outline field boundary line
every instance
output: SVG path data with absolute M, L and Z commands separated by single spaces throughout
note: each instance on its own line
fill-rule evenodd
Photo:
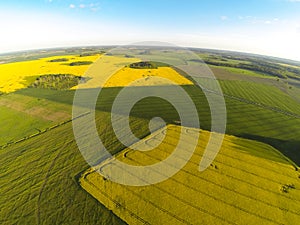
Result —
M 40 131 L 37 133 L 35 133 L 17 140 L 15 141 L 9 142 L 1 146 L 0 147 L 1 151 L 2 150 L 6 148 L 14 145 L 25 141 L 32 138 L 36 137 L 49 131 L 54 129 L 71 122 L 75 120 L 90 114 L 92 112 L 86 112 L 74 118 L 72 118 L 68 120 L 61 122 L 57 124 L 56 124 L 44 129 L 45 130 L 40 130 L 38 128 L 34 128 L 39 130 Z

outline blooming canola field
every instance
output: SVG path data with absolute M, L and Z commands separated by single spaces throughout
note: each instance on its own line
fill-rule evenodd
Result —
M 17 62 L 9 63 L 0 65 L 0 92 L 7 93 L 13 92 L 19 89 L 26 88 L 30 81 L 35 79 L 36 77 L 47 74 L 71 74 L 77 76 L 83 76 L 89 65 L 71 66 L 70 67 L 70 63 L 74 62 L 83 61 L 88 61 L 95 62 L 99 57 L 99 55 L 95 55 L 82 57 L 75 55 L 67 55 L 63 56 L 55 56 L 51 57 L 43 58 L 36 60 Z M 59 61 L 59 59 L 64 59 L 67 61 Z
M 113 158 L 85 171 L 80 178 L 80 183 L 83 188 L 128 224 L 298 224 L 300 217 L 300 195 L 298 174 L 282 154 L 270 146 L 263 143 L 235 137 L 230 135 L 226 135 L 221 150 L 214 161 L 207 170 L 201 173 L 198 169 L 206 145 L 210 136 L 210 132 L 196 129 L 182 127 L 186 131 L 182 134 L 180 126 L 169 125 L 157 131 L 134 145 L 134 149 L 140 149 L 143 145 L 156 146 L 162 140 L 164 141 L 151 151 L 139 151 L 128 148 L 123 150 Z M 160 183 L 140 187 L 121 185 L 108 179 L 111 169 L 119 164 L 114 163 L 118 160 L 130 165 L 141 166 L 152 165 L 156 163 L 168 163 L 165 159 L 171 154 L 179 138 L 180 132 L 186 144 L 182 146 L 188 147 L 191 140 L 200 133 L 199 142 L 193 155 L 184 167 L 172 177 Z M 124 173 L 128 176 L 136 176 L 128 169 Z M 256 157 L 257 152 L 263 153 L 265 157 Z M 154 170 L 158 175 L 164 171 Z M 143 180 L 143 176 L 134 178 Z M 175 157 L 182 158 L 179 154 Z M 165 132 L 167 136 L 163 138 Z M 167 165 L 177 167 L 171 164 Z

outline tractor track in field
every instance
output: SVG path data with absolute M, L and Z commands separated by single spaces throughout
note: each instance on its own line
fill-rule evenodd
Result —
M 208 193 L 202 191 L 187 184 L 177 180 L 173 178 L 169 178 L 172 180 L 178 184 L 178 185 L 182 185 L 195 191 L 205 195 L 215 200 L 223 203 L 229 206 L 229 207 L 233 207 L 243 212 L 259 218 L 266 221 L 277 224 L 284 224 L 280 221 L 277 221 L 270 217 L 253 211 L 249 209 L 234 204 L 226 201 Z M 288 212 L 294 215 L 299 217 L 300 215 L 298 211 L 288 209 L 284 207 L 280 207 L 270 203 L 262 199 L 257 199 L 250 195 L 241 192 L 237 193 L 233 190 L 229 188 L 225 188 L 226 190 L 234 193 L 253 201 L 258 201 L 264 205 L 269 207 L 274 208 L 283 212 Z M 218 217 L 215 213 L 208 212 L 204 209 L 181 198 L 177 196 L 173 193 L 158 187 L 156 187 L 158 191 L 161 191 L 184 203 L 197 210 L 201 211 L 206 214 L 208 214 L 219 219 L 223 220 L 223 222 L 230 222 L 223 218 Z M 224 188 L 217 183 L 197 176 L 189 171 L 183 169 L 183 172 L 191 176 L 195 176 L 197 179 L 201 179 L 219 187 Z M 152 205 L 163 212 L 167 209 L 165 209 L 153 203 L 153 204 L 146 199 L 142 199 L 142 200 Z M 149 157 L 160 161 L 161 159 L 149 154 L 146 152 L 142 153 Z M 137 161 L 126 154 L 126 158 L 132 161 L 141 165 L 139 161 Z M 263 189 L 264 191 L 271 192 L 274 194 L 277 194 L 283 197 L 287 197 L 275 192 L 267 189 Z M 125 189 L 130 192 L 134 195 L 138 195 L 134 191 L 129 189 L 126 186 Z M 251 185 L 256 188 L 261 188 L 256 185 L 251 183 L 245 182 Z M 90 185 L 94 185 L 97 188 L 94 184 L 89 182 L 89 180 L 85 176 L 86 183 L 87 181 Z M 242 181 L 238 178 L 228 176 L 231 178 L 238 179 L 236 180 Z M 127 172 L 133 176 L 136 176 L 133 173 Z M 161 173 L 161 171 L 154 171 L 158 173 Z M 181 221 L 185 223 L 188 223 L 188 221 Z M 192 164 L 199 165 L 196 163 L 192 162 Z M 225 174 L 221 173 L 226 176 L 229 174 Z M 174 166 L 173 164 L 169 166 Z M 163 150 L 160 151 L 164 152 Z M 218 162 L 221 163 L 223 162 Z M 258 174 L 253 174 L 256 175 Z
M 147 221 L 143 219 L 120 203 L 116 200 L 114 199 L 105 192 L 98 187 L 87 179 L 87 176 L 94 172 L 94 171 L 86 173 L 83 176 L 83 178 L 88 184 L 92 186 L 96 189 L 106 198 L 111 201 L 117 206 L 122 207 L 127 211 L 128 211 L 130 215 L 138 220 L 143 224 L 149 225 L 151 224 Z M 88 190 L 87 192 L 89 193 Z
M 38 197 L 36 209 L 36 217 L 37 225 L 39 225 L 41 224 L 40 211 L 40 207 L 41 197 L 44 190 L 48 181 L 49 176 L 50 178 L 50 173 L 54 166 L 57 160 L 60 156 L 64 148 L 61 148 L 61 149 L 52 161 L 50 166 L 46 173 L 46 175 L 44 179 L 43 183 L 38 194 Z
M 270 110 L 277 113 L 284 114 L 284 115 L 298 119 L 300 119 L 300 115 L 295 113 L 284 110 L 277 107 L 270 106 L 263 103 L 261 103 L 250 100 L 244 98 L 238 97 L 224 93 L 223 92 L 223 96 L 230 99 L 242 102 L 248 104 L 252 105 L 269 110 Z M 218 96 L 222 96 L 221 94 L 215 91 L 202 87 L 200 88 L 205 92 L 206 92 L 218 95 Z
M 243 212 L 260 218 L 267 221 L 272 222 L 276 224 L 283 225 L 283 224 L 278 222 L 274 220 L 252 212 L 246 209 L 240 207 L 234 204 L 229 203 L 215 196 L 188 185 L 171 177 L 170 179 L 177 183 L 177 184 L 182 185 L 196 192 L 200 193 L 209 197 L 210 198 L 227 205 L 237 209 L 238 210 L 243 211 Z M 185 203 L 193 208 L 215 217 L 226 222 L 230 224 L 236 224 L 225 219 L 200 207 L 189 202 L 177 196 L 170 192 L 158 187 L 155 187 L 159 190 Z M 132 158 L 128 158 L 132 161 L 136 163 L 140 163 Z M 183 170 L 184 172 L 190 174 L 188 175 L 192 175 L 191 173 L 185 170 Z M 155 171 L 156 173 L 161 174 L 161 172 L 159 171 Z M 130 174 L 133 175 L 134 177 L 134 174 Z
M 1 146 L 0 145 L 0 150 L 2 150 L 13 145 L 20 143 L 32 138 L 36 137 L 45 133 L 49 131 L 64 125 L 82 117 L 86 116 L 87 115 L 91 113 L 89 112 L 87 112 L 83 114 L 76 117 L 77 118 L 72 118 L 68 120 L 62 122 L 47 128 L 44 130 L 42 130 L 42 131 L 37 128 L 34 129 L 38 130 L 38 132 L 22 138 L 18 140 L 11 142 L 9 142 Z
M 202 87 L 199 87 L 203 90 L 202 91 L 220 96 L 224 96 L 226 98 L 230 99 L 244 103 L 255 106 L 278 113 L 288 116 L 293 118 L 300 119 L 300 115 L 292 112 L 281 109 L 277 107 L 270 106 L 266 104 L 257 102 L 243 98 L 234 96 L 235 95 L 230 95 L 225 93 L 221 94 L 213 90 Z M 0 145 L 0 149 L 4 149 L 14 144 L 16 144 L 40 135 L 67 123 L 69 123 L 79 118 L 87 115 L 91 112 L 87 112 L 75 118 L 70 119 L 55 125 L 47 128 L 44 130 L 39 132 L 20 139 L 12 142 L 9 142 L 1 146 Z
M 262 204 L 271 206 L 272 207 L 277 208 L 283 211 L 288 211 L 293 214 L 300 216 L 300 213 L 296 211 L 290 210 L 285 208 L 281 208 L 261 199 L 257 199 L 250 195 L 248 195 L 244 193 L 238 192 L 229 188 L 227 188 L 209 179 L 201 177 L 198 176 L 185 169 L 182 169 L 183 172 L 188 174 L 189 175 L 201 180 L 212 184 L 221 188 L 223 188 L 229 191 L 244 197 L 252 200 L 261 202 Z M 273 194 L 286 198 L 290 200 L 294 200 L 295 201 L 295 199 L 289 198 L 290 197 L 278 193 L 274 191 L 270 190 L 266 188 L 262 188 L 250 182 L 247 182 L 236 177 L 232 176 L 230 176 L 227 174 L 217 170 L 213 170 L 213 172 L 218 173 L 230 178 L 238 181 L 239 182 L 245 183 L 254 187 Z M 158 161 L 160 160 L 159 158 L 155 157 L 144 152 L 145 155 Z M 238 170 L 239 168 L 232 167 L 231 165 L 227 165 L 223 162 L 217 161 L 219 164 L 228 166 L 234 168 Z M 139 163 L 139 162 L 127 156 L 128 159 L 137 163 Z M 192 161 L 190 161 L 190 163 L 196 166 L 198 166 L 198 164 Z M 258 177 L 261 177 L 259 175 L 255 174 L 251 174 Z M 169 165 L 172 166 L 177 169 L 179 169 L 173 165 Z M 249 173 L 245 169 L 243 172 Z M 198 156 L 202 156 L 202 155 L 195 153 Z M 211 196 L 209 197 L 215 198 L 215 196 Z M 157 149 L 162 152 L 164 152 L 160 149 Z M 187 187 L 189 185 L 183 184 Z M 266 178 L 262 177 L 260 178 L 264 179 Z M 179 182 L 176 179 L 175 182 Z M 181 159 L 183 158 L 179 157 L 177 157 Z M 296 201 L 300 202 L 299 200 L 296 200 Z M 228 204 L 227 202 L 224 204 Z M 199 190 L 195 190 L 198 191 L 199 193 Z M 172 179 L 174 178 L 169 178 Z M 188 187 L 191 188 L 193 187 Z M 235 207 L 237 206 L 232 206 Z
M 38 194 L 38 197 L 36 209 L 36 221 L 38 225 L 41 224 L 40 213 L 40 203 L 42 194 L 45 188 L 48 181 L 48 179 L 50 176 L 51 171 L 55 165 L 55 164 L 57 160 L 60 156 L 64 148 L 65 147 L 62 147 L 58 154 L 55 157 L 52 161 L 50 166 L 46 173 L 43 183 Z M 64 125 L 89 114 L 91 113 L 89 112 L 87 112 L 83 114 L 78 116 L 78 117 L 62 122 L 53 126 L 49 127 L 42 131 L 39 130 L 39 132 L 28 136 L 18 140 L 14 142 L 8 143 L 6 145 L 0 146 L 0 149 L 4 149 L 11 146 L 38 136 L 47 132 L 54 129 Z M 63 144 L 66 145 L 70 143 L 68 142 L 66 143 Z
M 55 157 L 53 159 L 47 171 L 39 192 L 38 195 L 38 197 L 36 209 L 36 220 L 38 225 L 41 224 L 41 219 L 40 215 L 41 213 L 40 208 L 41 198 L 44 190 L 48 182 L 48 180 L 51 174 L 51 172 L 54 167 L 56 162 L 59 158 L 63 152 L 63 151 L 67 145 L 73 142 L 73 140 L 70 141 L 66 142 L 65 142 L 62 147 L 57 151 L 59 151 Z

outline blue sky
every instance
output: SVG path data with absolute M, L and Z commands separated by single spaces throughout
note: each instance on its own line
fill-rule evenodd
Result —
M 300 0 L 250 0 L 246 1 L 228 0 L 188 0 L 184 1 L 172 0 L 131 1 L 121 0 L 31 0 L 23 1 L 11 0 L 9 1 L 0 1 L 0 21 L 2 29 L 0 40 L 0 52 L 39 48 L 81 45 L 93 45 L 128 44 L 140 41 L 162 41 L 184 46 L 234 50 L 270 55 L 300 60 Z

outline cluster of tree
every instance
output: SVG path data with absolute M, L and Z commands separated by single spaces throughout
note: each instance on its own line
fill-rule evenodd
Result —
M 249 63 L 238 63 L 222 62 L 209 59 L 205 59 L 204 62 L 210 65 L 221 66 L 230 67 L 249 70 L 252 71 L 266 74 L 277 77 L 286 79 L 288 77 L 293 78 L 297 78 L 300 74 L 300 70 L 296 68 L 288 67 L 277 64 L 266 62 L 268 61 L 249 60 Z M 299 80 L 300 78 L 300 77 L 298 77 Z
M 89 65 L 93 63 L 92 61 L 76 61 L 78 62 L 73 62 L 68 65 L 71 66 L 78 66 L 85 65 Z
M 151 69 L 155 68 L 152 64 L 151 62 L 147 62 L 143 61 L 141 62 L 133 63 L 129 65 L 130 68 L 139 69 L 143 69 L 148 68 L 146 69 Z
M 80 54 L 79 57 L 93 56 L 99 54 L 103 54 L 106 52 L 104 51 L 98 51 L 96 52 L 85 52 Z
M 130 68 L 139 69 L 157 69 L 159 67 L 169 67 L 169 65 L 165 63 L 161 62 L 145 61 L 140 61 L 142 62 L 133 63 L 129 65 Z
M 33 88 L 41 88 L 59 90 L 66 90 L 77 85 L 78 85 L 79 82 L 86 82 L 87 78 L 82 77 L 69 74 L 47 74 L 49 75 L 44 75 L 37 77 L 35 81 L 28 87 Z
M 70 60 L 66 58 L 57 58 L 59 59 L 54 59 L 47 61 L 50 62 L 65 62 Z

